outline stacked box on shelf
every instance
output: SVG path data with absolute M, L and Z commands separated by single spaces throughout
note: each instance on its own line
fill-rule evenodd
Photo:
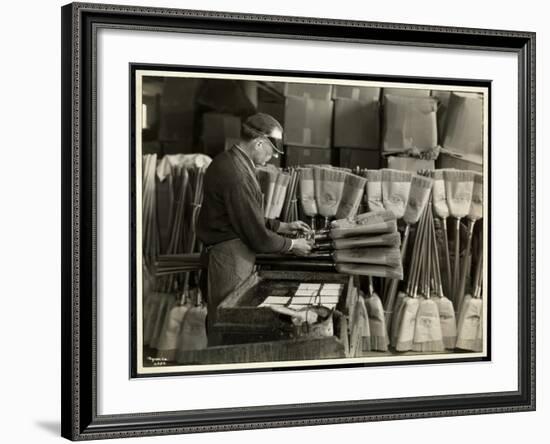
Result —
M 314 148 L 299 146 L 285 146 L 286 167 L 310 164 L 322 164 L 324 165 L 332 163 L 331 154 L 332 154 L 330 149 L 322 148 Z
M 335 102 L 334 131 L 334 146 L 344 148 L 357 148 L 378 150 L 380 143 L 380 136 L 379 132 L 380 120 L 380 106 L 379 102 L 380 94 L 380 88 L 368 87 L 336 86 L 333 90 L 333 98 Z
M 158 124 L 159 122 L 158 136 L 158 140 L 162 143 L 164 152 L 169 154 L 184 153 L 188 153 L 193 152 L 195 107 L 194 103 L 197 90 L 200 83 L 198 79 L 166 78 L 162 85 L 162 94 L 160 94 Z
M 329 101 L 331 100 L 333 87 L 329 84 L 309 83 L 285 83 L 284 92 L 285 97 L 289 97 Z
M 241 125 L 241 121 L 239 117 L 228 114 L 210 112 L 203 114 L 202 139 L 205 154 L 214 157 L 218 154 L 224 151 L 226 144 L 226 140 L 231 139 L 237 139 L 240 137 Z
M 385 94 L 383 106 L 383 151 L 390 154 L 401 153 L 411 149 L 422 151 L 433 149 L 438 146 L 437 127 L 437 99 L 427 95 L 421 96 Z
M 438 162 L 440 168 L 459 168 L 482 172 L 484 137 L 483 133 L 484 123 L 484 110 L 483 95 L 476 93 L 452 92 L 449 99 L 442 142 L 443 149 Z
M 440 145 L 442 144 L 445 121 L 450 98 L 451 91 L 437 90 L 431 90 L 431 96 L 437 99 L 438 103 L 437 115 L 438 133 L 438 140 Z
M 285 145 L 294 146 L 300 146 L 312 148 L 330 148 L 332 140 L 333 103 L 331 99 L 332 85 L 326 85 L 310 83 L 287 83 L 285 88 L 284 139 Z
M 431 91 L 429 89 L 421 88 L 410 88 L 388 87 L 384 87 L 382 93 L 384 99 L 388 95 L 394 95 L 412 97 L 426 97 L 430 96 Z

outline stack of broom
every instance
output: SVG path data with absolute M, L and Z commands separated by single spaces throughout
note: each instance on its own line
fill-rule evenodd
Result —
M 383 210 L 361 214 L 351 218 L 340 219 L 332 221 L 329 229 L 317 232 L 315 250 L 322 251 L 332 258 L 338 271 L 344 274 L 384 277 L 402 279 L 403 273 L 401 258 L 399 247 L 400 239 L 395 218 L 392 212 Z
M 433 178 L 433 193 L 419 221 L 409 267 L 406 289 L 398 294 L 394 303 L 390 329 L 390 341 L 397 351 L 441 352 L 447 349 L 459 348 L 481 352 L 482 342 L 482 310 L 481 291 L 483 242 L 479 242 L 475 276 L 471 281 L 471 293 L 463 297 L 469 279 L 472 262 L 470 255 L 475 222 L 482 217 L 482 178 L 480 174 L 456 170 L 446 170 L 442 172 L 429 172 L 428 175 Z M 444 219 L 450 215 L 456 219 L 460 228 L 460 219 L 465 216 L 468 221 L 466 247 L 461 261 L 459 248 L 460 236 L 457 228 L 455 238 L 454 268 L 451 270 L 448 252 L 445 224 L 439 223 L 443 230 L 443 257 L 441 261 L 437 244 L 435 217 Z M 448 271 L 447 278 L 442 280 L 443 270 Z
M 199 250 L 196 240 L 196 222 L 203 195 L 203 179 L 207 164 L 197 164 L 196 159 L 187 159 L 186 155 L 176 159 L 164 159 L 157 164 L 156 155 L 154 161 L 144 158 L 144 197 L 143 201 L 144 217 L 144 226 L 149 226 L 158 221 L 159 214 L 156 203 L 159 198 L 164 198 L 166 206 L 163 211 L 168 218 L 166 222 L 168 235 L 163 251 L 158 246 L 150 257 L 151 265 L 156 268 L 154 285 L 144 285 L 144 344 L 158 350 L 158 356 L 172 360 L 180 342 L 178 336 L 185 323 L 184 319 L 191 321 L 196 318 L 204 321 L 206 314 L 198 289 L 190 289 L 191 270 L 196 270 L 197 266 L 190 263 L 188 269 L 170 270 L 169 266 L 159 273 L 159 257 L 161 252 L 172 258 L 177 255 L 188 255 Z M 193 340 L 198 342 L 200 347 L 205 346 L 205 333 L 195 331 Z M 163 182 L 162 190 L 168 195 L 164 196 L 157 195 L 161 188 L 152 188 L 150 184 L 157 180 Z M 150 249 L 151 241 L 144 237 L 144 258 Z M 151 218 L 151 223 L 145 218 Z

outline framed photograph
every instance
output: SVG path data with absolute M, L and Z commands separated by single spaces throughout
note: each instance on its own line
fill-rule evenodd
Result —
M 533 33 L 106 5 L 73 3 L 62 7 L 62 260 L 62 436 L 75 440 L 533 410 L 535 406 L 535 66 Z

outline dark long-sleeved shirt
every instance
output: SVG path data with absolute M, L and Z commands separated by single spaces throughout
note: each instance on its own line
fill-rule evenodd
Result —
M 198 217 L 197 234 L 200 240 L 207 245 L 212 245 L 225 241 L 239 238 L 253 251 L 257 253 L 279 253 L 288 251 L 291 245 L 291 240 L 276 234 L 280 222 L 273 220 L 265 220 L 262 211 L 262 194 L 252 168 L 251 161 L 240 149 L 235 147 L 217 156 L 208 167 L 204 179 L 204 193 L 202 206 Z

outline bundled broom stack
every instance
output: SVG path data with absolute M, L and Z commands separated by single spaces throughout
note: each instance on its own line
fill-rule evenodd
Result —
M 333 220 L 330 224 L 330 228 L 316 234 L 316 250 L 325 252 L 335 263 L 337 271 L 345 274 L 384 277 L 402 279 L 403 273 L 401 258 L 399 247 L 400 243 L 400 236 L 397 230 L 397 224 L 394 216 L 391 212 L 385 210 L 365 213 L 349 218 Z
M 203 180 L 205 171 L 211 159 L 202 155 L 164 156 L 160 161 L 155 157 L 144 156 L 143 185 L 143 223 L 145 227 L 154 227 L 147 230 L 147 240 L 144 238 L 144 256 L 150 268 L 155 270 L 155 278 L 143 286 L 143 328 L 144 344 L 157 351 L 156 358 L 174 360 L 179 349 L 202 348 L 206 346 L 206 336 L 204 324 L 206 313 L 200 292 L 196 286 L 191 285 L 192 270 L 197 270 L 196 264 L 189 263 L 187 268 L 178 266 L 177 272 L 170 268 L 170 264 L 162 264 L 162 254 L 171 259 L 180 255 L 189 255 L 201 249 L 196 240 L 196 224 L 203 196 Z M 155 249 L 149 254 L 151 239 L 156 240 Z M 189 334 L 183 335 L 184 330 Z
M 408 269 L 406 287 L 397 296 L 396 300 L 389 306 L 393 309 L 390 327 L 390 341 L 396 351 L 439 352 L 456 348 L 475 351 L 482 351 L 482 314 L 481 287 L 483 242 L 479 239 L 475 276 L 471 281 L 471 292 L 463 297 L 469 279 L 472 262 L 470 253 L 475 222 L 482 217 L 482 176 L 474 173 L 455 170 L 446 170 L 441 173 L 426 172 L 433 180 L 433 192 L 424 208 L 416 229 L 416 235 Z M 443 219 L 450 215 L 457 220 L 457 229 L 454 240 L 454 267 L 451 271 L 447 245 L 448 241 L 444 224 L 440 223 L 444 234 L 442 238 L 443 252 L 441 261 L 437 241 L 435 217 Z M 463 216 L 468 219 L 466 248 L 461 260 L 459 243 L 460 239 L 460 220 Z M 443 270 L 448 271 L 447 278 L 442 280 Z M 444 191 L 441 183 L 435 185 L 443 177 Z

